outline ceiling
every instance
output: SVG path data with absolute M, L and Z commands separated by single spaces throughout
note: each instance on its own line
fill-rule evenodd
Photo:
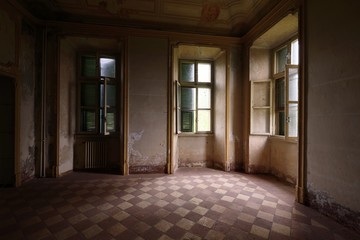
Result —
M 280 0 L 16 0 L 36 17 L 43 20 L 73 22 L 108 25 L 151 29 L 204 34 L 224 36 L 242 36 L 273 8 Z

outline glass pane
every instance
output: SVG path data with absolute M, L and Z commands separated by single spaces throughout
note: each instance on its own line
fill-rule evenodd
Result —
M 96 124 L 95 117 L 96 115 L 94 110 L 81 109 L 81 125 L 80 127 L 81 131 L 90 132 L 96 131 Z
M 112 85 L 108 84 L 107 87 L 106 92 L 107 90 L 107 104 L 108 106 L 112 106 L 112 107 L 116 106 L 116 85 Z
M 253 109 L 252 122 L 252 133 L 270 133 L 270 109 Z
M 187 82 L 194 82 L 195 71 L 194 64 L 195 63 L 186 63 L 182 62 L 181 65 L 180 74 L 181 72 L 180 81 Z
M 113 58 L 109 58 L 104 57 L 100 58 L 100 72 L 102 77 L 106 77 L 115 78 L 116 66 L 116 60 Z
M 276 52 L 276 56 L 275 54 L 276 60 L 276 73 L 282 72 L 285 71 L 285 66 L 287 63 L 287 54 L 288 52 L 286 47 L 285 47 L 277 51 Z
M 211 89 L 207 88 L 198 88 L 198 108 L 211 108 Z
M 85 77 L 95 77 L 97 76 L 96 71 L 96 57 L 94 56 L 81 56 L 81 75 Z
M 211 64 L 209 63 L 199 63 L 198 66 L 198 82 L 211 82 Z
M 285 135 L 285 113 L 283 112 L 278 112 L 276 117 L 277 117 L 276 121 L 277 123 L 276 134 L 279 135 Z
M 116 117 L 115 110 L 111 109 L 108 108 L 107 111 L 106 120 L 106 124 L 107 132 L 115 132 L 116 124 Z
M 81 106 L 96 106 L 96 101 L 97 97 L 96 92 L 97 92 L 97 88 L 96 84 L 82 83 L 81 86 Z
M 289 85 L 289 93 L 288 100 L 291 101 L 298 101 L 298 69 L 296 68 L 290 68 L 288 69 Z
M 285 82 L 284 78 L 280 78 L 282 79 L 276 79 L 275 86 L 275 104 L 276 110 L 280 110 L 284 109 L 285 105 Z
M 195 111 L 181 111 L 181 131 L 184 132 L 194 132 L 195 130 Z
M 181 90 L 181 107 L 182 109 L 195 110 L 196 104 L 196 89 L 194 88 L 182 87 Z
M 288 129 L 288 137 L 298 137 L 298 104 L 289 104 L 289 110 Z
M 299 63 L 299 45 L 298 40 L 294 40 L 291 44 L 291 64 L 298 65 Z
M 105 105 L 104 100 L 105 94 L 104 89 L 104 85 L 102 82 L 100 85 L 100 90 L 99 95 L 100 93 L 100 100 L 99 98 L 100 102 L 100 107 L 104 107 L 104 103 Z
M 211 111 L 209 110 L 198 110 L 198 131 L 202 132 L 205 131 L 211 131 Z

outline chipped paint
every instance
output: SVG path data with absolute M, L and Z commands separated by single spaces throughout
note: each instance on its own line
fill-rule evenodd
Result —
M 29 146 L 28 149 L 27 157 L 22 161 L 21 172 L 22 181 L 25 182 L 33 178 L 35 174 L 35 146 Z
M 360 233 L 360 212 L 353 211 L 350 209 L 337 203 L 335 199 L 331 197 L 329 193 L 323 191 L 319 191 L 315 189 L 314 185 L 308 182 L 308 187 L 307 200 L 309 205 L 317 210 L 321 213 L 336 220 L 341 224 L 351 228 Z

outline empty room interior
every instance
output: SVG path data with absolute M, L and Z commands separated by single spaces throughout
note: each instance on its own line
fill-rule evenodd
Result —
M 0 6 L 0 239 L 284 239 L 326 239 L 337 240 L 360 239 L 360 26 L 360 1 L 253 0 L 3 0 Z

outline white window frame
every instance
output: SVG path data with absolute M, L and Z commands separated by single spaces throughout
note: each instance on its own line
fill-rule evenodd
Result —
M 289 107 L 291 104 L 299 106 L 299 102 L 298 96 L 296 102 L 295 100 L 289 100 L 289 85 L 290 87 L 289 80 L 290 80 L 289 73 L 289 69 L 299 69 L 298 64 L 291 64 L 291 46 L 292 42 L 299 40 L 297 37 L 291 39 L 277 48 L 273 52 L 273 57 L 272 70 L 273 68 L 272 89 L 273 96 L 272 101 L 273 101 L 272 118 L 272 135 L 274 136 L 283 137 L 287 140 L 292 141 L 297 141 L 298 137 L 298 127 L 299 125 L 298 110 L 296 115 L 297 117 L 296 122 L 297 120 L 296 129 L 296 135 L 290 135 L 290 123 L 295 120 L 290 117 Z M 284 94 L 285 98 L 284 111 L 285 115 L 284 128 L 284 135 L 279 135 L 278 132 L 278 126 L 277 126 L 275 105 L 276 91 L 275 80 L 285 78 L 284 84 L 285 84 L 284 88 L 285 92 Z M 286 47 L 288 53 L 284 71 L 276 72 L 277 68 L 276 52 Z M 299 78 L 297 78 L 298 82 L 297 89 L 297 97 L 299 94 Z
M 213 128 L 214 116 L 213 118 L 214 104 L 213 100 L 214 92 L 214 65 L 213 61 L 207 60 L 179 59 L 179 79 L 176 84 L 177 84 L 176 89 L 176 97 L 177 95 L 176 101 L 177 115 L 176 119 L 177 123 L 177 133 L 183 135 L 191 134 L 189 135 L 196 134 L 209 134 L 213 133 Z M 195 112 L 195 131 L 182 131 L 182 116 L 181 111 L 182 113 L 181 100 L 181 90 L 183 87 L 196 88 L 196 105 L 194 110 Z M 206 63 L 211 65 L 211 82 L 198 82 L 197 75 L 197 65 L 200 63 Z M 198 131 L 198 110 L 210 110 L 210 131 Z M 210 108 L 200 108 L 197 100 L 198 92 L 198 88 L 206 88 L 210 89 L 211 93 L 211 97 Z M 189 82 L 181 81 L 181 75 L 182 73 L 181 68 L 181 64 L 185 62 L 186 63 L 194 63 L 195 68 L 194 77 L 194 82 Z
M 118 133 L 119 123 L 119 105 L 118 101 L 119 76 L 120 75 L 118 67 L 119 66 L 118 59 L 119 59 L 117 55 L 100 52 L 78 52 L 77 77 L 78 94 L 77 107 L 77 115 L 78 113 L 77 122 L 77 131 L 79 134 L 92 135 L 110 135 Z M 81 103 L 81 94 L 82 84 L 94 84 L 96 87 L 96 104 L 90 107 L 82 106 Z M 91 109 L 95 111 L 95 131 L 86 131 L 82 130 L 81 115 L 81 109 Z M 81 73 L 81 69 L 82 65 L 81 61 L 81 57 L 86 55 L 90 56 L 94 56 L 96 59 L 96 76 L 83 76 Z M 107 57 L 115 59 L 115 78 L 101 76 L 100 71 L 100 58 L 105 58 Z M 116 89 L 116 95 L 115 106 L 109 106 L 107 102 L 107 85 L 109 84 L 114 85 Z M 115 123 L 115 131 L 108 131 L 107 122 L 106 118 L 108 109 L 112 109 L 114 111 Z M 100 87 L 103 83 L 103 106 L 100 106 Z M 100 110 L 104 111 L 103 112 L 103 119 L 104 120 L 100 121 Z

